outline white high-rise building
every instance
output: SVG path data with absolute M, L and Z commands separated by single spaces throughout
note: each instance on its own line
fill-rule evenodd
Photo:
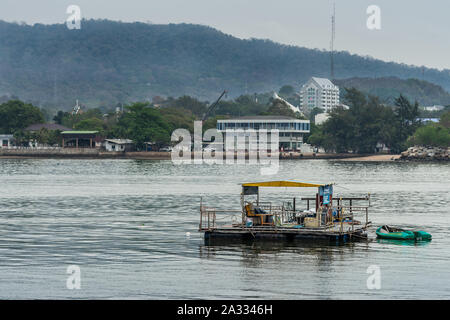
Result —
M 324 110 L 324 112 L 328 112 L 340 103 L 339 98 L 339 87 L 333 84 L 329 79 L 323 78 L 312 77 L 302 86 L 300 91 L 301 101 L 301 105 L 304 110 L 311 110 L 316 107 L 320 108 Z

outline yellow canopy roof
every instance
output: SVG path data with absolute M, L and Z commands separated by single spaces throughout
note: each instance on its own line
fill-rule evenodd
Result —
M 257 187 L 316 187 L 325 186 L 322 184 L 315 184 L 298 182 L 286 181 L 269 181 L 267 182 L 247 183 L 242 184 L 243 187 L 252 187 L 250 186 Z

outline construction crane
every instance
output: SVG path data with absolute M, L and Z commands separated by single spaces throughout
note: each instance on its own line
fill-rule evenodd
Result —
M 203 114 L 202 120 L 203 122 L 207 119 L 210 114 L 215 108 L 219 102 L 222 98 L 227 92 L 228 91 L 224 90 L 217 100 L 212 104 L 208 107 L 207 111 Z

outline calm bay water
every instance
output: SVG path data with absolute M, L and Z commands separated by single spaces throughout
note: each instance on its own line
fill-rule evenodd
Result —
M 277 298 L 282 299 L 395 299 L 421 298 L 450 299 L 450 286 L 450 165 L 434 163 L 417 164 L 344 162 L 320 160 L 282 161 L 277 176 L 261 176 L 259 166 L 227 165 L 222 166 L 196 165 L 175 166 L 169 161 L 107 160 L 50 160 L 0 159 L 0 299 L 57 298 L 109 299 L 114 298 L 157 299 L 165 298 L 180 299 L 198 298 L 209 299 Z M 337 195 L 362 195 L 371 192 L 370 220 L 375 224 L 369 234 L 369 241 L 336 245 L 297 243 L 223 243 L 211 246 L 206 245 L 198 231 L 200 196 L 208 206 L 239 209 L 240 183 L 265 180 L 291 180 L 322 183 L 335 182 Z M 413 244 L 375 239 L 375 225 L 383 224 L 419 228 L 433 234 L 432 242 Z M 262 190 L 262 196 L 273 201 L 290 201 L 293 197 L 312 196 L 316 190 L 279 188 L 275 190 Z M 66 289 L 68 265 L 78 265 L 81 270 L 81 290 Z M 381 271 L 381 290 L 367 290 L 367 267 L 377 264 Z

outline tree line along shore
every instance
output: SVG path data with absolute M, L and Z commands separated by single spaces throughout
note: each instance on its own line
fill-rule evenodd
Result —
M 421 122 L 421 112 L 417 102 L 411 102 L 401 94 L 391 106 L 381 102 L 379 98 L 364 93 L 354 88 L 345 88 L 343 101 L 349 108 L 336 107 L 329 114 L 328 120 L 318 126 L 314 124 L 314 116 L 323 110 L 309 110 L 303 114 L 295 113 L 287 107 L 272 103 L 270 94 L 262 94 L 258 96 L 244 95 L 235 99 L 220 101 L 212 114 L 203 124 L 203 130 L 216 127 L 217 120 L 238 116 L 253 115 L 283 115 L 295 118 L 312 120 L 310 133 L 304 136 L 304 141 L 316 147 L 324 148 L 326 154 L 349 154 L 353 156 L 360 154 L 373 154 L 379 144 L 384 145 L 390 154 L 399 154 L 414 146 L 448 148 L 450 144 L 450 112 L 448 106 L 440 115 L 439 122 Z M 170 145 L 171 134 L 175 129 L 182 128 L 193 132 L 194 121 L 201 119 L 208 108 L 208 103 L 189 96 L 183 96 L 178 98 L 161 99 L 158 103 L 138 102 L 118 107 L 114 110 L 86 109 L 79 113 L 60 111 L 51 117 L 43 113 L 41 109 L 31 104 L 18 100 L 10 100 L 0 104 L 0 134 L 13 134 L 16 146 L 27 146 L 32 140 L 42 145 L 57 147 L 62 144 L 60 131 L 43 129 L 39 131 L 29 132 L 24 129 L 35 123 L 53 123 L 77 130 L 96 130 L 105 138 L 128 139 L 133 141 L 137 151 L 144 150 L 146 142 L 151 141 L 156 145 L 156 151 L 160 147 Z M 288 101 L 293 101 L 296 97 L 291 86 L 283 86 L 278 93 Z M 282 156 L 286 158 L 318 158 L 318 155 L 298 155 Z

